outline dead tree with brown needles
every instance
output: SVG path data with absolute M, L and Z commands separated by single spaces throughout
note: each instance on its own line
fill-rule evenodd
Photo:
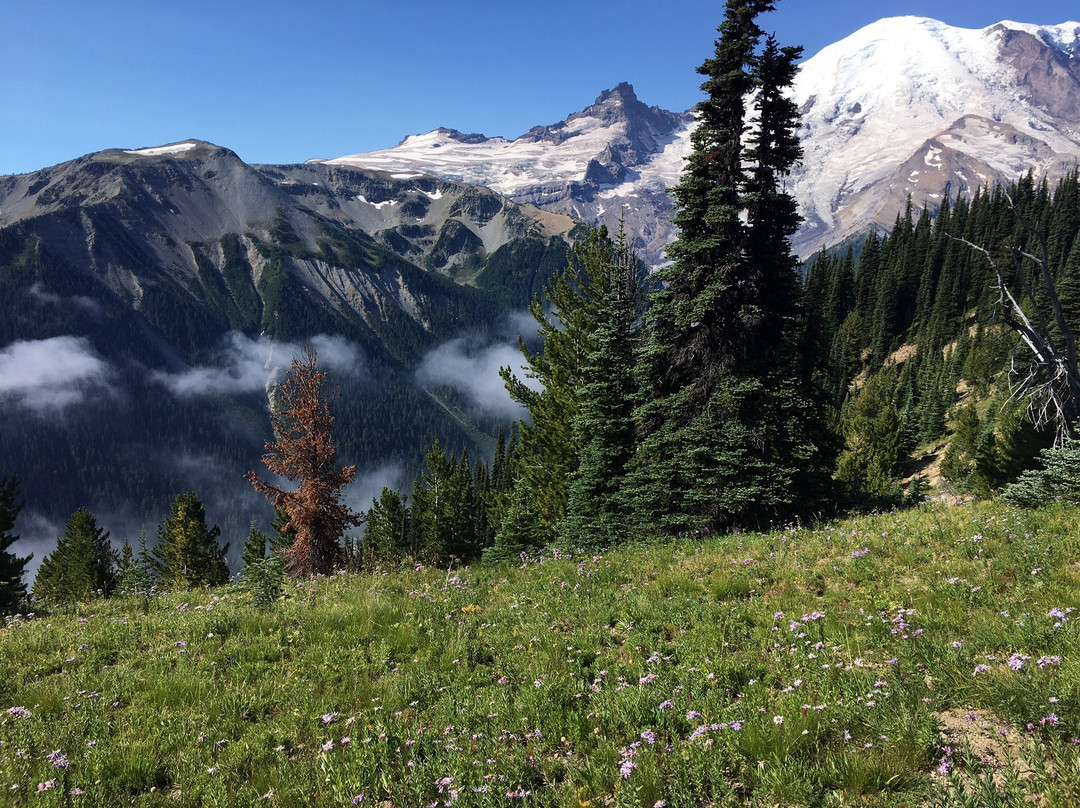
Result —
M 297 490 L 289 491 L 261 480 L 253 469 L 244 477 L 278 509 L 285 512 L 296 536 L 283 555 L 290 577 L 331 573 L 341 557 L 340 539 L 346 529 L 363 523 L 365 517 L 351 510 L 341 500 L 341 490 L 355 478 L 356 465 L 337 468 L 337 450 L 331 434 L 335 420 L 324 390 L 326 374 L 318 369 L 316 351 L 309 345 L 304 348 L 302 359 L 294 356 L 290 372 L 272 399 L 271 416 L 275 440 L 267 443 L 263 461 L 269 471 L 291 482 L 300 481 Z
M 1004 272 L 989 250 L 964 239 L 957 239 L 983 255 L 996 276 L 1000 321 L 1019 336 L 1032 355 L 1028 362 L 1019 364 L 1013 356 L 1011 370 L 1014 380 L 1011 397 L 1018 400 L 1027 399 L 1030 416 L 1037 427 L 1053 424 L 1055 431 L 1055 447 L 1077 436 L 1077 419 L 1080 414 L 1080 376 L 1075 335 L 1066 321 L 1050 269 L 1047 237 L 1022 215 L 1012 197 L 1005 193 L 1015 217 L 1038 243 L 1040 255 L 1035 255 L 1015 246 L 1009 247 L 1015 266 L 1015 276 L 1030 301 L 1029 311 L 1025 311 L 1006 282 Z M 1028 272 L 1025 261 L 1034 266 L 1036 270 Z

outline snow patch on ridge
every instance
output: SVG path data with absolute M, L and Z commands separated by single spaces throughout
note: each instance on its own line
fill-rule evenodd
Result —
M 165 145 L 134 150 L 123 150 L 128 154 L 143 156 L 158 156 L 178 154 L 183 153 L 195 148 L 199 145 L 196 141 L 185 141 L 178 143 Z

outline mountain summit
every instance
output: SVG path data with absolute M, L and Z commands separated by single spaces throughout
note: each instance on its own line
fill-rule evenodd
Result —
M 417 172 L 490 188 L 520 203 L 529 203 L 592 223 L 600 220 L 614 226 L 623 215 L 628 229 L 639 236 L 650 260 L 659 260 L 661 251 L 674 235 L 670 222 L 671 204 L 666 189 L 677 182 L 683 159 L 689 148 L 688 132 L 693 120 L 692 113 L 673 113 L 642 103 L 629 83 L 621 83 L 599 95 L 593 104 L 555 124 L 534 127 L 516 139 L 467 135 L 443 128 L 406 138 L 394 148 L 324 161 L 332 165 L 352 166 L 392 173 Z
M 803 64 L 793 90 L 803 118 L 800 133 L 806 154 L 792 185 L 806 220 L 797 240 L 801 253 L 832 243 L 874 223 L 888 228 L 909 193 L 916 204 L 936 208 L 945 192 L 969 192 L 982 185 L 1014 179 L 1029 170 L 1051 180 L 1076 167 L 1080 153 L 1080 23 L 1040 26 L 1006 21 L 978 30 L 951 27 L 931 19 L 908 16 L 881 20 L 828 47 Z
M 936 208 L 945 193 L 966 192 L 984 184 L 1011 180 L 1030 169 L 1052 180 L 1075 166 L 1080 158 L 1080 22 L 1043 26 L 1005 21 L 979 30 L 956 28 L 925 17 L 898 17 L 879 20 L 804 61 L 793 91 L 801 110 L 804 160 L 790 180 L 805 222 L 793 241 L 803 257 L 871 226 L 889 227 L 910 193 L 916 204 Z M 391 149 L 344 157 L 327 162 L 395 172 L 414 171 L 488 187 L 519 201 L 615 227 L 622 216 L 648 261 L 658 264 L 675 231 L 671 224 L 672 200 L 665 190 L 678 182 L 693 125 L 693 112 L 673 113 L 641 103 L 630 84 L 622 83 L 600 95 L 593 104 L 555 124 L 535 127 L 515 140 L 465 136 L 444 129 L 410 137 Z

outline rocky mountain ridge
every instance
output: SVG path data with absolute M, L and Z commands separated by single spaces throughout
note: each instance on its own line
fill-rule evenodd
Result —
M 328 165 L 365 167 L 393 173 L 415 171 L 488 187 L 515 200 L 571 216 L 590 224 L 601 222 L 614 229 L 622 215 L 629 231 L 637 236 L 646 260 L 655 263 L 674 234 L 670 221 L 672 208 L 667 189 L 677 183 L 683 160 L 689 151 L 689 129 L 693 120 L 693 113 L 673 113 L 640 102 L 630 84 L 624 83 L 602 93 L 593 104 L 557 123 L 535 127 L 514 140 L 471 135 L 464 137 L 452 130 L 440 129 L 406 138 L 394 148 L 318 162 Z
M 256 267 L 254 281 L 258 283 L 265 257 L 255 243 L 274 244 L 284 237 L 292 252 L 320 253 L 320 242 L 347 233 L 376 249 L 447 276 L 479 273 L 486 258 L 517 239 L 546 240 L 566 236 L 576 224 L 565 216 L 514 203 L 490 191 L 416 173 L 392 175 L 330 165 L 249 166 L 231 151 L 202 141 L 190 140 L 159 147 L 134 150 L 110 149 L 37 172 L 0 179 L 0 229 L 19 225 L 36 233 L 49 248 L 106 279 L 114 293 L 132 289 L 139 268 L 150 267 L 178 280 L 198 275 L 199 263 L 193 245 L 206 245 L 234 233 L 244 244 L 245 259 Z M 127 237 L 114 243 L 102 231 L 106 221 L 123 227 Z M 220 270 L 221 250 L 211 246 L 204 256 Z M 304 261 L 295 255 L 294 268 L 299 270 Z M 121 241 L 136 253 L 127 255 Z

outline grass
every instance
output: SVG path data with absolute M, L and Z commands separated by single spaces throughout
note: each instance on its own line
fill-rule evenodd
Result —
M 0 803 L 39 806 L 473 806 L 654 806 L 1013 805 L 1026 799 L 1063 807 L 1080 801 L 1080 516 L 1063 506 L 1032 512 L 980 504 L 865 517 L 816 528 L 724 537 L 704 543 L 638 546 L 583 559 L 550 556 L 526 565 L 337 576 L 289 585 L 287 597 L 269 610 L 257 610 L 239 587 L 162 596 L 151 601 L 98 601 L 64 614 L 14 622 L 0 635 Z

